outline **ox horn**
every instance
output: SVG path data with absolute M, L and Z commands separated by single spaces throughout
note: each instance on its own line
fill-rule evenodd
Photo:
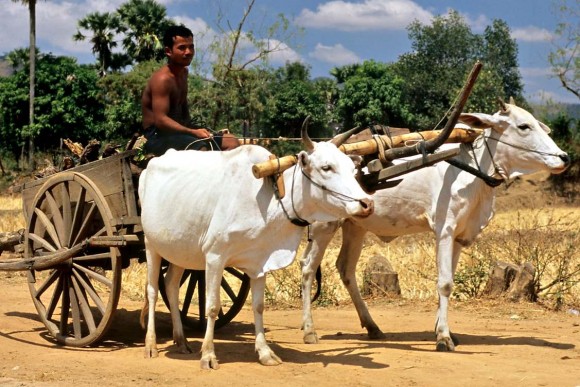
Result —
M 305 119 L 302 125 L 301 132 L 302 141 L 306 150 L 310 152 L 314 150 L 314 144 L 310 138 L 307 131 L 308 124 L 310 119 L 310 115 L 308 115 Z
M 359 132 L 361 128 L 358 126 L 351 129 L 346 132 L 339 134 L 332 138 L 329 142 L 330 142 L 335 145 L 336 145 L 337 149 L 339 147 L 353 135 Z
M 516 106 L 515 100 L 514 100 L 513 96 L 510 96 L 509 104 Z
M 508 107 L 501 97 L 498 97 L 497 99 L 500 106 L 501 112 L 503 113 L 507 113 L 509 109 Z

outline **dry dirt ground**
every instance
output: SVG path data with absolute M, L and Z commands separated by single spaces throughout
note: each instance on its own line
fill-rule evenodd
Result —
M 123 296 L 107 339 L 97 347 L 80 349 L 56 346 L 38 319 L 25 282 L 21 274 L 0 273 L 0 386 L 100 386 L 104 385 L 141 386 L 165 385 L 196 386 L 270 386 L 282 383 L 286 386 L 516 386 L 580 386 L 580 317 L 570 313 L 548 311 L 536 304 L 491 303 L 482 301 L 452 304 L 449 323 L 461 342 L 454 353 L 435 352 L 433 328 L 436 305 L 431 302 L 395 301 L 369 302 L 376 321 L 387 335 L 386 340 L 370 341 L 360 327 L 354 308 L 350 305 L 333 309 L 315 308 L 314 315 L 321 343 L 317 345 L 303 345 L 300 327 L 301 315 L 300 310 L 265 310 L 267 338 L 284 363 L 275 367 L 259 366 L 254 350 L 251 312 L 246 308 L 229 324 L 216 332 L 216 351 L 222 367 L 216 371 L 200 371 L 198 353 L 183 355 L 173 352 L 169 314 L 162 302 L 158 307 L 158 341 L 161 353 L 158 359 L 143 359 L 144 334 L 138 323 L 141 304 Z M 186 332 L 194 350 L 198 352 L 201 345 L 201 333 Z

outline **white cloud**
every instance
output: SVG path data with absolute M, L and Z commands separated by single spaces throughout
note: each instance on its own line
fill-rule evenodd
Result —
M 273 64 L 282 65 L 288 62 L 304 62 L 300 55 L 286 44 L 276 40 L 277 41 L 270 41 L 269 44 L 271 48 L 279 45 L 278 49 L 270 54 L 269 55 L 269 61 Z
M 404 30 L 412 21 L 417 20 L 425 24 L 429 23 L 433 15 L 431 13 L 410 0 L 366 0 L 362 2 L 352 2 L 340 0 L 335 0 L 319 5 L 315 11 L 303 9 L 297 19 L 297 23 L 305 27 L 314 28 L 329 28 L 346 31 L 380 30 Z
M 529 26 L 527 27 L 514 29 L 511 34 L 512 38 L 522 41 L 529 42 L 548 42 L 552 40 L 553 36 L 551 32 L 545 29 L 533 26 Z
M 462 14 L 466 21 L 467 25 L 469 25 L 474 33 L 479 33 L 483 32 L 488 25 L 490 25 L 490 21 L 488 17 L 484 15 L 480 15 L 475 18 L 475 19 L 466 14 Z
M 361 62 L 361 58 L 359 57 L 353 52 L 347 49 L 341 44 L 337 44 L 333 46 L 326 46 L 319 43 L 315 47 L 314 51 L 309 54 L 309 58 L 310 57 L 323 62 L 329 63 L 336 66 L 346 65 Z

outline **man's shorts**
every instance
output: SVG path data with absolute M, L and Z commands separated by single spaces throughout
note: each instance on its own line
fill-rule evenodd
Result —
M 164 154 L 168 149 L 172 148 L 178 150 L 199 150 L 203 149 L 210 150 L 221 150 L 222 140 L 222 136 L 215 136 L 211 138 L 201 138 L 188 134 L 165 134 L 161 132 L 154 126 L 150 126 L 142 132 L 147 140 L 144 146 L 145 153 L 151 153 L 157 156 Z

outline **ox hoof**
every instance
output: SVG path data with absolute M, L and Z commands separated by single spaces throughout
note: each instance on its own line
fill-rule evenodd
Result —
M 260 365 L 261 364 L 265 366 L 274 366 L 282 364 L 282 361 L 277 355 L 270 351 L 270 353 L 263 355 L 262 354 L 259 358 Z
M 443 338 L 438 340 L 436 346 L 436 350 L 439 352 L 450 352 L 455 350 L 455 346 L 453 342 L 454 341 L 449 338 Z
M 318 344 L 319 342 L 316 332 L 310 332 L 312 333 L 305 334 L 303 338 L 304 343 L 307 344 Z
M 156 347 L 147 347 L 145 348 L 144 357 L 147 358 L 157 358 L 159 354 L 158 355 L 158 351 Z
M 386 335 L 377 327 L 377 328 L 368 330 L 368 335 L 369 339 L 374 340 L 381 340 L 386 339 Z
M 212 355 L 207 355 L 203 357 L 202 358 L 200 364 L 201 369 L 206 370 L 214 369 L 215 370 L 219 369 L 219 365 L 218 361 L 216 357 Z
M 183 343 L 177 344 L 177 352 L 183 354 L 189 354 L 193 353 L 192 349 L 191 348 L 187 342 L 185 342 Z

